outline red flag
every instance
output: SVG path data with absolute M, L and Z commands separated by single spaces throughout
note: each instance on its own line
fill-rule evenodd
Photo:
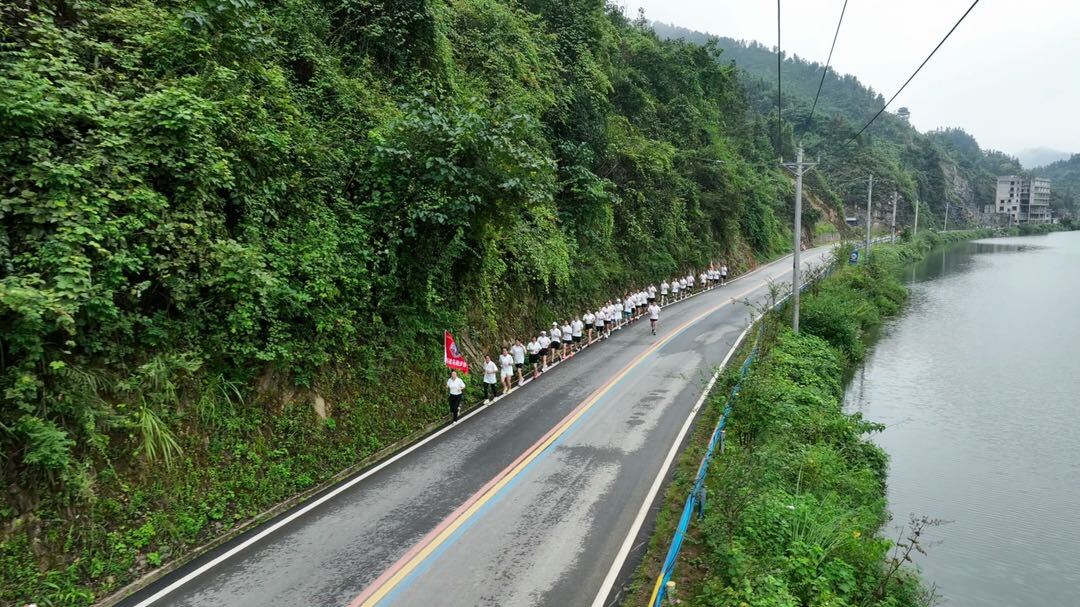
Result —
M 467 361 L 466 361 L 449 331 L 444 331 L 444 362 L 447 367 L 451 369 L 456 370 L 464 374 L 468 374 L 469 370 Z

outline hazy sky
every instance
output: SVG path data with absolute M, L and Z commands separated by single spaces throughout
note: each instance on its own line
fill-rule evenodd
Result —
M 1080 3 L 1071 0 L 982 0 L 889 110 L 906 105 L 912 112 L 912 123 L 921 130 L 958 125 L 974 135 L 983 147 L 1015 154 L 1023 149 L 1043 146 L 1080 153 Z M 969 6 L 972 0 L 850 0 L 832 63 L 839 72 L 851 73 L 889 99 Z M 643 6 L 647 18 L 724 36 L 757 40 L 773 48 L 776 41 L 776 2 L 772 0 L 616 0 L 631 17 Z M 843 0 L 783 0 L 782 31 L 784 52 L 825 63 Z

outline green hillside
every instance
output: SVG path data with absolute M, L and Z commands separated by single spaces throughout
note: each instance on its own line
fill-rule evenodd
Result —
M 789 180 L 759 165 L 774 156 L 762 121 L 753 118 L 735 72 L 717 60 L 717 50 L 659 39 L 597 1 L 504 3 L 491 0 L 281 0 L 136 0 L 39 3 L 19 0 L 0 7 L 0 181 L 3 185 L 0 295 L 3 479 L 0 604 L 83 605 L 444 417 L 440 332 L 452 328 L 471 354 L 630 285 L 723 257 L 736 267 L 773 257 L 788 247 Z
M 994 199 L 995 175 L 1019 173 L 1022 169 L 1016 159 L 994 150 L 982 150 L 973 137 L 957 127 L 922 134 L 909 124 L 905 115 L 909 108 L 895 107 L 883 114 L 857 142 L 850 140 L 881 108 L 887 99 L 852 76 L 828 72 L 813 120 L 809 114 L 825 65 L 785 55 L 782 67 L 784 119 L 789 128 L 783 145 L 786 157 L 792 157 L 797 140 L 802 142 L 810 156 L 822 158 L 815 187 L 824 195 L 854 211 L 865 206 L 866 175 L 873 172 L 884 204 L 895 189 L 907 202 L 898 211 L 903 223 L 910 223 L 914 200 L 919 199 L 933 215 L 921 215 L 919 221 L 942 222 L 946 206 L 951 206 L 950 226 L 980 223 L 979 210 Z M 762 44 L 713 36 L 667 24 L 655 23 L 651 25 L 661 38 L 713 45 L 744 74 L 749 103 L 761 114 L 772 117 L 775 132 L 776 96 L 776 53 Z
M 1080 154 L 1074 154 L 1069 159 L 1057 161 L 1034 170 L 1034 174 L 1050 178 L 1052 182 L 1051 197 L 1051 205 L 1074 214 L 1080 209 Z

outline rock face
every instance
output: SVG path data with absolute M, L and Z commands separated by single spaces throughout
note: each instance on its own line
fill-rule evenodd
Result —
M 980 211 L 975 188 L 968 178 L 955 163 L 944 161 L 939 165 L 946 180 L 947 195 L 950 203 L 950 222 L 957 221 L 975 221 L 979 216 Z

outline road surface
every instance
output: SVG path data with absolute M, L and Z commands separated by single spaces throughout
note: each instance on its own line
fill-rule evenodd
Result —
M 125 606 L 245 607 L 399 605 L 572 606 L 610 603 L 640 557 L 640 546 L 626 557 L 636 530 L 648 512 L 671 455 L 709 379 L 747 325 L 753 311 L 744 301 L 765 302 L 770 282 L 790 283 L 790 256 L 763 267 L 727 285 L 664 308 L 657 337 L 650 334 L 648 322 L 642 319 L 523 387 L 376 468 L 206 554 L 121 602 Z M 804 263 L 819 264 L 832 247 L 804 251 Z

